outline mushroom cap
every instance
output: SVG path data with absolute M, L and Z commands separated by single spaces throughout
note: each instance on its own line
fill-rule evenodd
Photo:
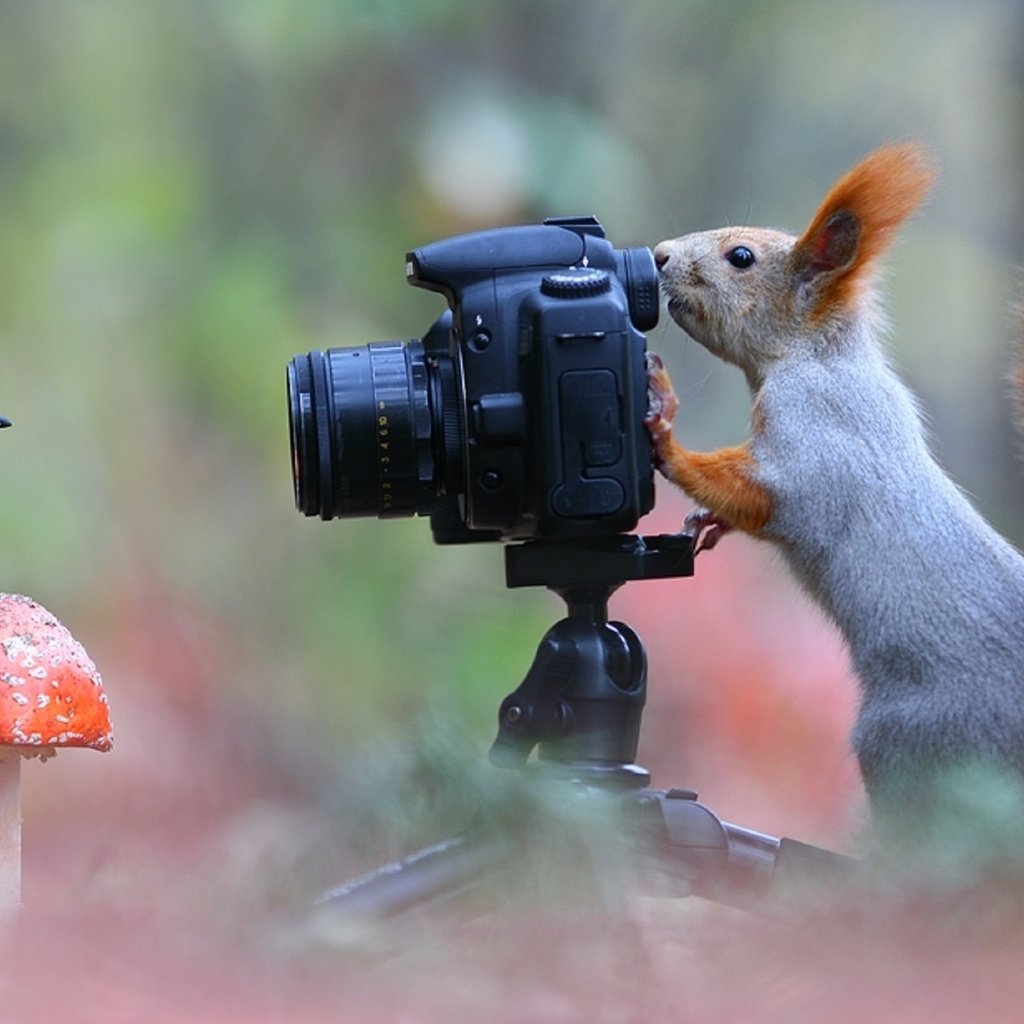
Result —
M 112 741 L 108 702 L 98 671 L 82 646 L 50 612 L 26 596 L 0 593 L 0 746 L 20 746 L 32 748 L 89 747 L 103 751 L 111 749 Z

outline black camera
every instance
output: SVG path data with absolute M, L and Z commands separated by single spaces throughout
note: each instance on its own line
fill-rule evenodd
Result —
M 552 218 L 539 225 L 498 228 L 437 241 L 407 254 L 406 274 L 410 284 L 444 294 L 450 307 L 420 340 L 379 342 L 294 356 L 287 368 L 295 504 L 305 515 L 322 517 L 430 515 L 434 539 L 441 542 L 601 537 L 629 531 L 653 507 L 654 491 L 650 443 L 643 423 L 647 405 L 645 332 L 656 324 L 660 307 L 654 258 L 648 248 L 614 249 L 596 218 Z

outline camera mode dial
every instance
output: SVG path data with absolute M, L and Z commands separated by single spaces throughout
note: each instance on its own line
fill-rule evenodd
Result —
M 550 297 L 571 299 L 600 295 L 610 290 L 611 284 L 610 277 L 606 272 L 595 269 L 562 270 L 545 276 L 541 283 L 541 292 Z

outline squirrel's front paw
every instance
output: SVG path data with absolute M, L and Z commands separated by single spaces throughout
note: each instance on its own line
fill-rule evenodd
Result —
M 733 525 L 724 519 L 705 508 L 698 508 L 687 515 L 684 521 L 684 531 L 693 535 L 695 555 L 703 551 L 712 550 L 726 533 L 734 529 Z
M 645 424 L 655 443 L 661 441 L 671 433 L 673 421 L 678 408 L 678 401 L 673 389 L 670 377 L 658 355 L 652 353 L 647 355 L 648 409 Z

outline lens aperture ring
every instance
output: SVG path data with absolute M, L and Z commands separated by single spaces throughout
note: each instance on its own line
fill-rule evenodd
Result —
M 421 343 L 392 341 L 371 343 L 369 349 L 373 400 L 378 494 L 377 513 L 381 518 L 428 513 L 434 503 L 433 469 L 430 434 L 431 428 L 427 375 Z

